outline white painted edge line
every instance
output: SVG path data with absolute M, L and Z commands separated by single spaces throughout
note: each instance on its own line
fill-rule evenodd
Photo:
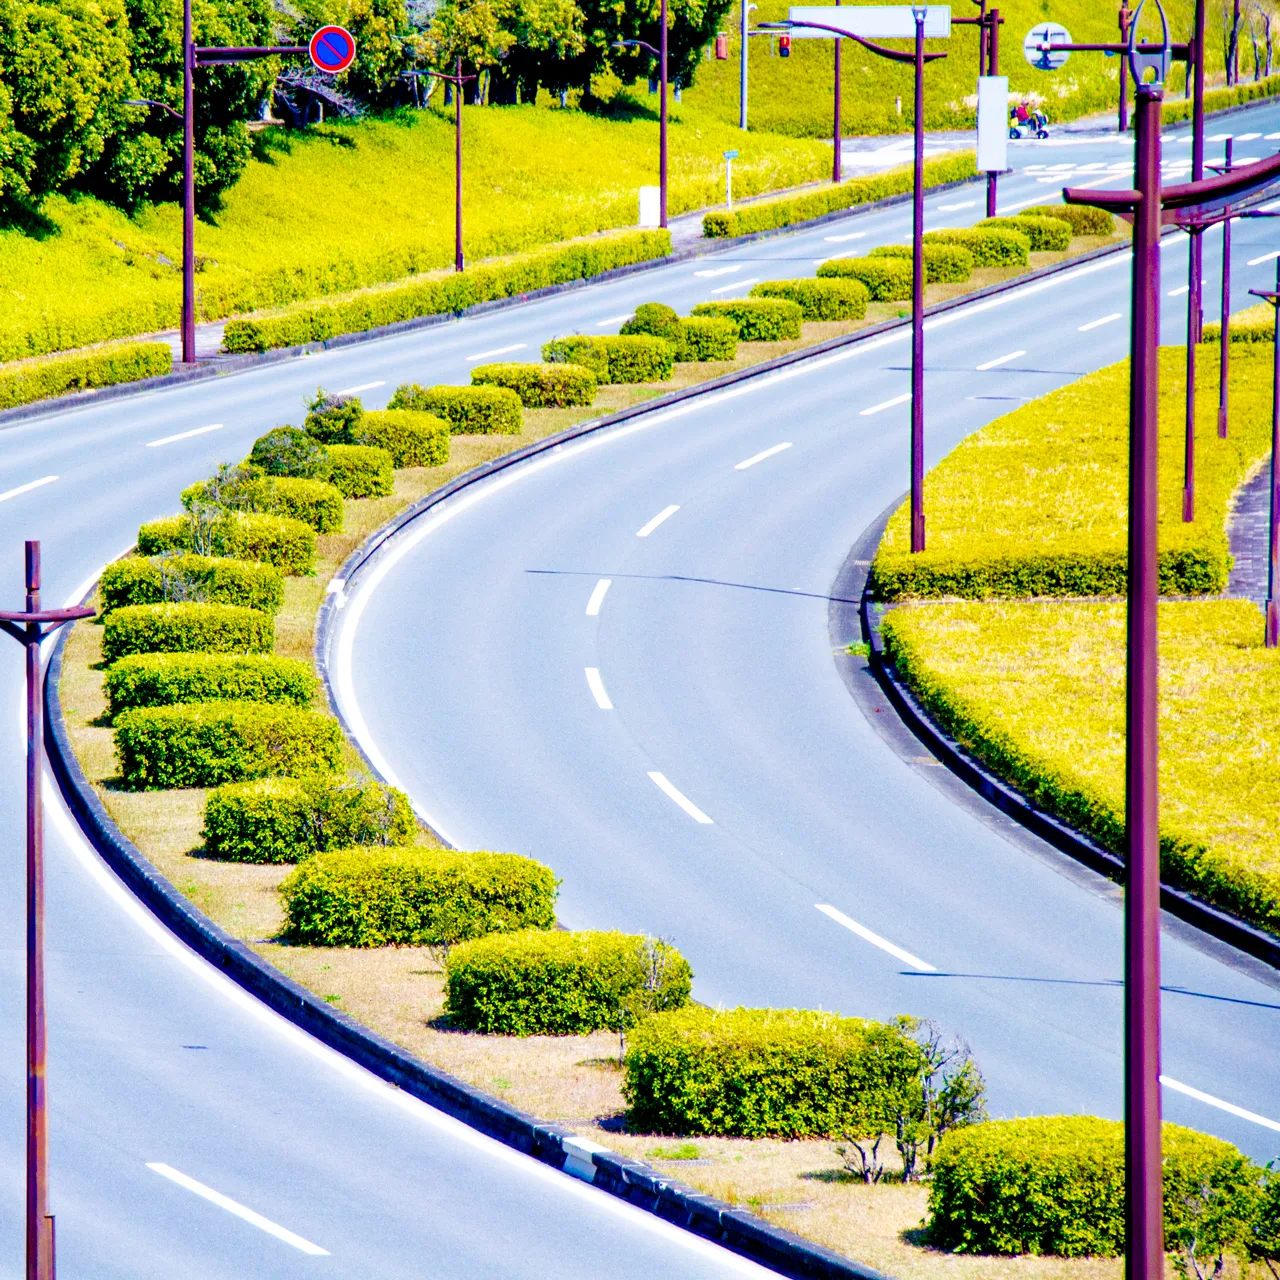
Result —
M 1280 132 L 1276 132 L 1265 135 L 1264 140 L 1271 141 L 1280 140 Z
M 695 271 L 694 276 L 698 278 L 711 278 L 722 275 L 735 273 L 742 270 L 744 264 L 723 266 L 718 268 Z
M 638 530 L 636 534 L 637 537 L 647 537 L 660 525 L 680 509 L 679 505 L 673 504 L 665 508 Z
M 937 972 L 936 968 L 863 926 L 829 904 L 815 904 L 816 909 L 866 941 L 888 953 L 919 972 Z
M 709 291 L 713 294 L 725 293 L 733 290 L 750 286 L 759 283 L 759 278 L 749 278 L 735 281 L 730 284 Z
M 1172 298 L 1182 296 L 1190 292 L 1190 285 L 1184 285 L 1167 292 L 1166 296 Z
M 1235 142 L 1244 142 L 1258 139 L 1263 136 L 1258 132 L 1247 132 L 1235 136 Z
M 466 361 L 476 361 L 525 349 L 528 344 L 524 343 L 518 343 L 507 346 L 472 355 L 465 356 Z
M 588 686 L 598 707 L 602 710 L 613 710 L 613 706 L 605 688 L 598 668 L 592 667 L 586 667 L 585 674 Z
M 629 312 L 625 314 L 602 319 L 595 322 L 595 327 L 603 327 L 615 324 L 621 324 L 626 322 L 633 318 L 634 313 Z
M 328 1251 L 187 1175 L 162 1162 L 147 1162 L 147 1168 L 265 1232 L 279 1239 L 304 1253 L 314 1256 L 330 1256 Z
M 687 814 L 700 824 L 709 825 L 713 824 L 713 820 L 687 798 L 667 779 L 663 773 L 656 771 L 649 771 L 648 776 L 662 792 Z
M 938 212 L 951 212 L 965 209 L 975 207 L 976 201 L 970 201 L 938 205 L 936 207 Z
M 1028 354 L 1025 350 L 1019 350 L 976 366 L 976 370 L 981 372 L 991 370 Z
M 586 616 L 593 617 L 599 614 L 605 596 L 611 584 L 611 578 L 603 578 L 598 581 L 593 589 L 588 601 L 585 612 Z
M 1175 1080 L 1162 1074 L 1158 1080 L 1165 1087 L 1240 1118 L 1270 1129 L 1280 1132 L 1280 1123 L 1230 1103 Z
M 911 393 L 906 393 L 868 408 L 860 411 L 860 416 L 870 416 L 892 407 L 905 403 L 911 399 Z
M 51 475 L 16 487 L 0 494 L 0 503 L 46 485 L 57 481 L 59 477 L 55 475 Z
M 1247 265 L 1251 267 L 1262 263 L 1280 258 L 1280 250 L 1270 252 L 1248 261 Z
M 829 236 L 824 236 L 824 242 L 829 243 L 840 243 L 862 238 L 868 233 L 860 231 L 846 234 Z
M 223 428 L 223 423 L 216 423 L 158 439 L 147 443 L 145 447 L 151 448 L 164 446 L 179 441 L 209 433 Z
M 1114 321 L 1122 318 L 1122 313 L 1111 313 L 1109 315 L 1087 323 L 1078 327 L 1078 332 L 1086 332 L 1105 325 Z
M 784 451 L 792 447 L 792 442 L 784 442 L 756 454 L 735 465 L 734 469 L 740 471 L 747 469 L 768 458 Z
M 353 395 L 363 391 L 371 390 L 385 385 L 387 380 L 375 380 L 338 391 L 334 394 L 341 395 Z

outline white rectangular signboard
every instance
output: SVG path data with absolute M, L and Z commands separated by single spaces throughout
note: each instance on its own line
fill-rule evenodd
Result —
M 1008 168 L 1008 78 L 1001 76 L 983 76 L 978 78 L 977 128 L 977 168 L 981 171 L 993 171 L 1002 172 Z
M 639 227 L 657 228 L 660 224 L 660 186 L 641 186 L 639 190 Z
M 787 15 L 793 23 L 815 22 L 869 39 L 914 38 L 916 29 L 911 5 L 878 6 L 848 5 L 832 5 L 790 7 Z M 924 33 L 927 38 L 948 38 L 951 33 L 951 6 L 929 4 L 926 10 Z M 811 28 L 793 27 L 790 34 L 795 38 L 834 38 L 831 32 Z

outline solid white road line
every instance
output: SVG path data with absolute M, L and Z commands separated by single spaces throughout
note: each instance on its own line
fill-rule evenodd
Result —
M 871 407 L 860 411 L 860 416 L 870 416 L 889 408 L 905 403 L 911 399 L 910 393 L 904 394 Z
M 700 270 L 694 273 L 695 277 L 702 278 L 710 278 L 722 275 L 735 273 L 743 270 L 743 264 L 737 264 L 711 269 Z
M 647 537 L 661 524 L 680 509 L 678 505 L 669 505 L 655 516 L 637 531 L 636 537 Z
M 597 327 L 603 327 L 626 322 L 633 318 L 633 313 L 626 314 L 607 318 L 595 322 Z
M 525 349 L 528 344 L 524 343 L 515 344 L 477 354 L 465 356 L 465 359 L 469 361 L 475 361 L 506 354 L 516 351 Z
M 1280 140 L 1280 132 L 1276 132 L 1265 135 L 1264 140 L 1271 141 Z
M 1255 140 L 1263 136 L 1258 132 L 1247 132 L 1235 136 L 1235 142 L 1245 142 Z
M 1113 313 L 1106 316 L 1078 327 L 1078 332 L 1086 332 L 1102 326 L 1122 318 L 1122 313 Z
M 603 578 L 598 581 L 593 590 L 586 607 L 586 616 L 594 617 L 599 614 L 605 595 L 611 584 L 611 579 Z
M 1190 289 L 1190 285 L 1184 285 L 1169 291 L 1168 290 L 1167 296 L 1171 298 L 1178 297 L 1189 293 Z
M 341 395 L 353 395 L 363 391 L 371 390 L 386 384 L 386 380 L 376 380 L 339 391 L 334 394 Z
M 1280 1123 L 1220 1099 L 1177 1081 L 1162 1074 L 1159 1078 L 1161 1084 L 1170 1089 L 1190 1097 L 1240 1118 L 1270 1129 L 1280 1132 Z
M 171 443 L 183 440 L 218 430 L 223 428 L 223 424 L 217 423 L 162 438 L 147 443 L 145 447 L 151 448 L 164 446 Z
M 988 371 L 1027 354 L 1025 350 L 1019 350 L 977 366 L 975 371 Z
M 146 1167 L 175 1183 L 299 1250 L 313 1256 L 330 1256 L 328 1251 L 281 1226 L 198 1181 L 162 1162 L 147 1162 Z
M 863 926 L 829 904 L 816 904 L 816 909 L 871 944 L 885 951 L 909 966 L 920 972 L 937 972 L 936 968 Z
M 840 243 L 862 238 L 868 233 L 860 231 L 846 234 L 829 236 L 824 236 L 824 242 L 829 243 Z
M 1220 133 L 1206 137 L 1205 141 L 1210 142 L 1224 142 L 1233 138 L 1234 135 L 1230 133 Z
M 0 503 L 12 498 L 57 481 L 59 477 L 51 475 L 16 487 L 0 494 Z
M 766 459 L 792 447 L 792 442 L 785 442 L 772 447 L 754 455 L 735 465 L 734 469 L 742 471 Z
M 586 667 L 585 672 L 586 680 L 598 707 L 603 710 L 613 710 L 613 705 L 608 696 L 598 669 L 593 667 Z
M 1270 252 L 1248 261 L 1247 265 L 1251 267 L 1262 263 L 1280 258 L 1280 250 Z
M 938 212 L 951 212 L 965 209 L 975 207 L 977 201 L 967 201 L 957 203 L 945 204 L 937 206 Z
M 698 823 L 709 825 L 714 821 L 695 805 L 676 788 L 670 782 L 660 771 L 649 771 L 648 776 L 668 797 Z
M 1001 216 L 1029 206 L 1044 204 L 1045 202 L 1043 195 L 1000 206 L 997 210 L 997 215 Z
M 857 255 L 857 250 L 849 250 L 813 260 L 814 267 L 819 267 L 828 262 L 853 257 Z
M 750 286 L 759 282 L 759 278 L 747 278 L 712 290 L 709 292 L 716 294 L 728 292 L 733 290 Z

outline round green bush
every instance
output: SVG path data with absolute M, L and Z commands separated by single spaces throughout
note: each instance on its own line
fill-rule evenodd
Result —
M 726 210 L 714 210 L 703 214 L 703 236 L 707 238 L 729 238 L 738 234 L 738 217 L 736 213 Z
M 270 652 L 274 644 L 273 618 L 259 611 L 238 606 L 212 603 L 183 602 L 148 605 L 125 606 L 108 614 L 103 623 L 102 648 L 104 661 L 111 663 L 128 655 L 146 653 L 189 653 L 193 652 L 249 654 Z
M 698 303 L 692 310 L 692 316 L 707 316 L 731 320 L 737 326 L 740 340 L 746 342 L 772 342 L 798 339 L 801 335 L 802 310 L 796 303 L 783 299 L 760 298 Z
M 1047 251 L 1056 252 L 1068 249 L 1074 232 L 1071 221 L 1054 216 L 1039 216 L 1023 213 L 1013 217 L 994 217 L 985 219 L 976 224 L 979 230 L 991 229 L 1008 230 L 1027 236 L 1034 252 Z
M 268 475 L 295 477 L 305 479 L 324 480 L 328 478 L 331 466 L 327 452 L 316 438 L 306 431 L 285 424 L 256 439 L 247 460 Z
M 127 556 L 107 566 L 99 581 L 99 603 L 103 614 L 127 605 L 190 601 L 232 604 L 256 609 L 274 616 L 283 604 L 283 577 L 278 569 L 268 564 L 224 558 L 171 553 L 153 557 Z
M 314 571 L 315 531 L 301 521 L 282 516 L 235 512 L 225 514 L 201 532 L 211 554 L 236 559 L 267 562 L 289 576 L 308 575 Z M 196 541 L 195 519 L 185 514 L 152 522 L 140 526 L 137 543 L 139 552 L 144 556 L 154 556 L 173 551 L 192 552 Z
M 116 660 L 105 673 L 104 685 L 110 717 L 135 707 L 172 705 L 180 703 L 236 700 L 310 706 L 318 688 L 318 679 L 308 662 L 265 653 L 243 654 L 194 652 L 136 653 Z
M 912 295 L 913 271 L 912 262 L 892 257 L 853 257 L 830 260 L 820 265 L 817 270 L 818 279 L 855 279 L 867 289 L 870 300 L 879 302 L 908 300 Z
M 575 364 L 592 371 L 599 384 L 626 384 L 664 381 L 671 377 L 674 355 L 673 346 L 667 340 L 649 335 L 635 334 L 613 336 L 575 335 L 549 342 L 542 347 L 543 361 Z
M 1031 247 L 1030 237 L 1020 231 L 997 228 L 970 228 L 966 229 L 943 229 L 926 232 L 923 239 L 925 244 L 944 244 L 959 245 L 969 250 L 973 257 L 975 266 L 982 267 L 1028 266 Z
M 494 386 L 436 386 L 425 388 L 417 384 L 403 384 L 396 390 L 389 403 L 388 409 L 405 409 L 432 414 L 448 422 L 452 434 L 495 433 L 518 434 L 522 428 L 522 408 L 519 396 L 507 388 Z
M 620 334 L 625 335 L 646 335 L 663 339 L 673 344 L 678 343 L 680 334 L 680 318 L 674 308 L 662 303 L 645 303 L 637 306 L 632 317 L 621 326 Z
M 331 481 L 343 497 L 355 499 L 388 496 L 393 490 L 394 478 L 391 454 L 386 449 L 364 445 L 336 444 L 327 446 L 332 464 Z
M 1069 222 L 1075 236 L 1109 236 L 1115 232 L 1115 218 L 1109 211 L 1092 206 L 1059 204 L 1036 206 L 1020 211 L 1017 217 L 1047 217 Z
M 354 444 L 356 430 L 363 415 L 363 407 L 358 397 L 337 395 L 329 396 L 319 387 L 316 394 L 307 404 L 309 412 L 305 420 L 306 431 L 323 445 Z
M 412 840 L 416 824 L 406 795 L 376 782 L 319 777 L 301 779 L 275 778 L 223 785 L 210 792 L 205 803 L 203 837 L 207 854 L 218 859 L 254 863 L 296 863 L 322 850 L 371 845 L 403 845 Z
M 533 408 L 589 405 L 594 402 L 598 380 L 588 369 L 570 363 L 499 363 L 473 367 L 472 372 L 473 384 L 503 387 L 516 393 L 524 406 Z
M 404 848 L 371 848 L 319 852 L 302 863 L 279 885 L 288 938 L 304 945 L 370 947 L 393 945 L 452 945 L 491 933 L 553 926 L 557 883 L 549 868 L 531 859 L 504 853 L 465 853 L 420 847 Z
M 750 292 L 751 297 L 788 299 L 800 306 L 805 321 L 839 321 L 864 319 L 870 292 L 861 281 L 854 279 L 822 278 L 801 278 L 792 280 L 765 281 L 753 286 Z
M 1123 1251 L 1125 1239 L 1124 1126 L 1120 1122 L 1078 1115 L 995 1121 L 956 1130 L 944 1138 L 935 1157 L 929 1196 L 931 1246 L 954 1252 L 976 1254 L 1044 1254 L 1064 1256 L 1113 1256 Z M 1188 1221 L 1187 1201 L 1206 1185 L 1225 1197 L 1226 1219 L 1248 1217 L 1250 1193 L 1259 1173 L 1230 1143 L 1168 1123 L 1162 1128 L 1165 1236 L 1171 1242 Z
M 404 409 L 392 409 L 366 413 L 357 430 L 358 443 L 383 449 L 391 456 L 393 468 L 430 467 L 447 464 L 450 454 L 451 429 L 448 422 L 432 414 Z
M 335 485 L 326 481 L 296 477 L 264 477 L 260 509 L 269 513 L 301 521 L 318 533 L 335 533 L 342 531 L 344 516 L 343 496 Z
M 676 360 L 683 362 L 697 362 L 731 360 L 736 357 L 739 341 L 737 325 L 731 319 L 702 316 L 680 320 L 676 350 Z
M 446 962 L 445 1009 L 454 1025 L 470 1031 L 521 1036 L 586 1034 L 601 1029 L 620 1030 L 632 1026 L 642 1012 L 680 1008 L 689 1002 L 692 972 L 679 952 L 662 942 L 615 932 L 574 932 L 533 930 L 488 937 L 465 943 L 451 951 Z
M 922 248 L 926 284 L 939 283 L 960 283 L 970 279 L 974 265 L 974 258 L 969 250 L 959 245 L 941 244 L 924 244 Z M 868 257 L 913 260 L 913 247 L 909 245 L 887 245 L 870 250 Z

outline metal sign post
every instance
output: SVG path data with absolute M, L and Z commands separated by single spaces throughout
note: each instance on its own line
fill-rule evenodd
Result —
M 732 210 L 732 195 L 731 172 L 732 161 L 738 157 L 739 152 L 736 150 L 727 150 L 723 154 L 726 164 L 726 208 Z
M 462 58 L 458 56 L 454 74 L 431 71 L 424 73 L 430 77 L 439 79 L 453 86 L 455 103 L 455 272 L 464 271 L 464 259 L 462 233 L 463 221 L 462 146 L 462 103 L 463 87 L 466 82 L 477 79 L 476 75 L 462 75 Z
M 1273 366 L 1273 412 L 1270 473 L 1268 585 L 1264 643 L 1266 648 L 1276 648 L 1280 641 L 1280 603 L 1277 599 L 1277 590 L 1280 585 L 1280 477 L 1277 472 L 1277 456 L 1280 452 L 1280 261 L 1277 261 L 1276 290 L 1250 290 L 1251 294 L 1270 303 L 1275 311 L 1275 350 Z

